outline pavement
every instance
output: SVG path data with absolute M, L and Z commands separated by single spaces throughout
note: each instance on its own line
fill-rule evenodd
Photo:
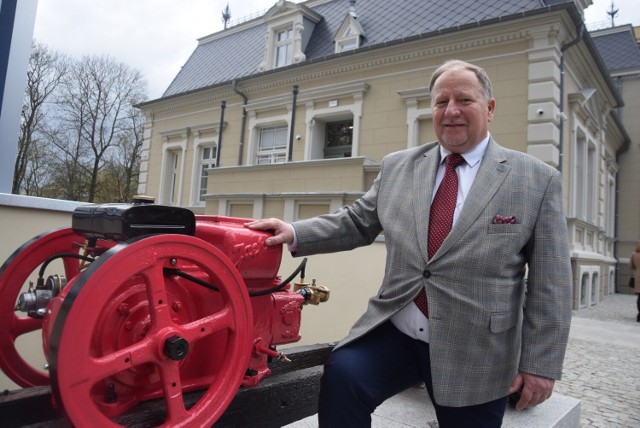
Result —
M 605 296 L 598 304 L 589 308 L 573 312 L 572 324 L 569 343 L 565 360 L 562 380 L 556 382 L 554 392 L 581 400 L 580 427 L 623 427 L 636 428 L 640 427 L 640 322 L 636 322 L 637 309 L 636 305 L 637 295 L 614 294 Z
M 636 321 L 636 295 L 613 294 L 604 296 L 598 304 L 589 308 L 573 311 L 572 323 L 562 379 L 556 382 L 553 396 L 547 402 L 523 412 L 507 411 L 503 427 L 561 427 L 570 426 L 607 428 L 611 427 L 640 428 L 640 323 Z M 425 407 L 430 407 L 424 391 L 417 388 L 411 388 L 382 404 L 373 415 L 372 428 L 406 427 L 437 427 L 437 422 Z M 287 426 L 287 428 L 317 428 L 316 416 L 312 416 Z

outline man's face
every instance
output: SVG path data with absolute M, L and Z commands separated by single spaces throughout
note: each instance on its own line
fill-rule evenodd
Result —
M 488 128 L 488 123 L 492 121 L 495 104 L 495 99 L 487 100 L 484 92 L 475 74 L 469 70 L 458 68 L 444 72 L 436 81 L 432 91 L 432 99 L 433 121 L 436 135 L 439 141 L 445 148 L 454 153 L 464 153 L 477 145 L 487 136 Z

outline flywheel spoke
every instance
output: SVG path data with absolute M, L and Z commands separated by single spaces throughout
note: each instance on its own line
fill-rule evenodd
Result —
M 182 326 L 186 339 L 190 342 L 195 341 L 218 331 L 227 329 L 232 330 L 235 328 L 233 313 L 229 307 L 225 307 L 224 309 L 213 314 Z
M 177 425 L 179 421 L 186 419 L 187 415 L 187 411 L 184 406 L 182 387 L 180 379 L 179 364 L 176 362 L 172 361 L 165 364 L 161 365 L 161 375 L 167 412 L 167 420 L 165 423 L 166 426 L 173 426 Z
M 42 325 L 42 320 L 38 319 L 30 318 L 25 318 L 15 317 L 12 324 L 11 329 L 11 334 L 14 339 L 28 333 L 41 329 Z
M 78 235 L 70 228 L 66 228 L 38 235 L 13 252 L 0 268 L 0 343 L 4 346 L 0 350 L 0 367 L 5 374 L 21 387 L 28 387 L 42 385 L 47 385 L 49 381 L 48 374 L 31 365 L 30 361 L 36 361 L 40 358 L 44 363 L 44 356 L 32 355 L 22 355 L 16 346 L 16 338 L 41 329 L 43 324 L 42 319 L 27 317 L 17 317 L 15 307 L 24 288 L 30 283 L 32 274 L 36 274 L 46 260 L 54 260 L 56 255 L 70 253 L 77 253 L 84 238 Z M 64 273 L 68 280 L 76 276 L 79 271 L 78 260 L 71 257 L 65 257 L 63 261 Z M 56 264 L 50 264 L 45 274 L 55 272 Z
M 156 329 L 171 325 L 172 323 L 170 309 L 168 305 L 168 299 L 165 278 L 163 272 L 162 264 L 155 264 L 143 272 L 146 283 L 147 291 L 147 296 L 149 303 L 149 309 L 152 323 Z
M 121 372 L 149 362 L 153 362 L 157 360 L 154 350 L 152 337 L 136 343 L 132 345 L 99 358 L 89 358 L 87 364 L 87 373 L 90 373 L 90 378 L 94 381 L 101 380 Z

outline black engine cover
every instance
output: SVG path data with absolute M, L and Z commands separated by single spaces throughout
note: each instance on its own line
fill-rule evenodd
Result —
M 75 209 L 72 216 L 72 227 L 75 232 L 87 238 L 94 238 L 118 241 L 125 241 L 135 237 L 152 234 L 174 234 L 195 235 L 195 215 L 190 210 L 183 208 L 149 204 L 114 204 L 91 205 L 81 206 Z

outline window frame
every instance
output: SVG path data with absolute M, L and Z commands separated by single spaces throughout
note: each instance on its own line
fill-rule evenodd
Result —
M 324 142 L 323 159 L 328 159 L 346 157 L 352 157 L 353 143 L 354 120 L 353 116 L 349 119 L 341 119 L 324 121 L 325 126 L 324 137 Z M 329 140 L 330 136 L 330 126 L 334 125 L 342 125 L 340 132 L 347 126 L 349 135 L 349 144 L 331 144 Z
M 217 144 L 206 143 L 198 146 L 198 166 L 199 166 L 197 175 L 196 194 L 195 202 L 200 205 L 204 203 L 207 190 L 209 176 L 206 170 L 216 167 L 217 151 Z M 205 159 L 204 154 L 206 149 L 210 150 L 210 157 Z M 203 186 L 203 180 L 207 180 L 206 181 Z
M 182 191 L 184 178 L 188 132 L 187 128 L 160 133 L 163 139 L 161 167 L 158 198 L 158 202 L 162 204 L 176 206 L 181 205 L 183 196 Z
M 276 68 L 287 66 L 293 63 L 293 54 L 294 30 L 292 26 L 274 30 L 274 48 L 273 67 Z M 284 52 L 284 63 L 281 62 L 281 53 Z M 287 34 L 286 38 L 280 40 L 280 35 Z
M 256 148 L 254 165 L 265 165 L 285 163 L 287 162 L 288 148 L 288 125 L 284 124 L 272 124 L 258 127 Z M 263 137 L 266 132 L 270 132 L 274 131 L 273 140 L 273 147 L 269 148 L 263 147 Z M 282 144 L 277 145 L 277 137 L 279 132 L 281 132 L 284 139 Z M 262 162 L 261 159 L 269 160 L 266 162 Z

